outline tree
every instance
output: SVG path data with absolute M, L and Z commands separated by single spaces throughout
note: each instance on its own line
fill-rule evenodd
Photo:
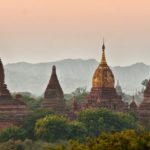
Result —
M 34 111 L 37 110 L 38 107 L 39 109 L 43 100 L 43 98 L 41 97 L 37 97 L 28 92 L 19 92 L 17 93 L 13 93 L 12 95 L 14 99 L 15 99 L 17 95 L 21 96 L 21 100 L 27 105 L 27 109 L 30 111 Z
M 149 81 L 150 80 L 146 79 L 144 80 L 143 80 L 141 84 L 145 87 L 146 87 Z
M 150 133 L 137 133 L 136 131 L 132 130 L 125 130 L 127 131 L 120 132 L 108 133 L 104 133 L 99 136 L 100 137 L 95 138 L 91 138 L 86 141 L 87 142 L 81 143 L 78 141 L 74 141 L 74 140 L 65 145 L 61 145 L 61 144 L 55 146 L 52 150 L 149 150 L 150 148 L 149 140 L 150 136 Z M 51 149 L 51 146 L 49 146 L 49 149 Z
M 72 91 L 72 96 L 75 97 L 76 97 L 76 99 L 80 102 L 84 101 L 88 94 L 88 91 L 87 93 L 86 87 L 78 87 L 73 93 Z
M 69 124 L 69 134 L 68 132 L 69 136 L 68 138 L 70 139 L 83 140 L 86 136 L 87 133 L 86 128 L 84 124 L 78 121 L 71 121 L 73 122 L 69 122 L 68 126 Z
M 92 136 L 97 136 L 101 133 L 105 131 L 107 132 L 116 131 L 121 131 L 127 129 L 136 129 L 138 127 L 138 123 L 136 119 L 132 116 L 128 114 L 117 112 L 113 112 L 109 110 L 105 109 L 94 109 L 96 110 L 86 109 L 88 110 L 81 111 L 79 114 L 79 121 L 85 124 L 86 128 L 87 128 L 88 136 L 94 137 Z
M 53 112 L 48 110 L 40 109 L 38 110 L 37 110 L 33 112 L 27 116 L 22 124 L 22 126 L 27 132 L 27 137 L 31 139 L 35 139 L 34 128 L 35 128 L 35 124 L 37 120 L 42 118 L 46 116 L 46 115 L 53 114 L 55 113 Z
M 75 96 L 87 93 L 86 88 L 87 87 L 79 87 L 77 88 L 76 89 L 74 92 L 71 93 Z
M 2 142 L 7 141 L 11 139 L 14 140 L 18 140 L 19 139 L 24 140 L 25 139 L 27 134 L 25 130 L 21 128 L 15 127 L 9 127 L 11 128 L 7 128 L 1 131 L 0 134 L 0 142 Z
M 100 116 L 99 115 L 96 110 L 86 109 L 88 110 L 81 111 L 79 114 L 79 121 L 85 124 L 86 128 L 87 128 L 88 136 L 93 136 L 91 137 L 98 136 L 103 129 L 104 127 L 104 121 L 102 117 Z
M 40 119 L 36 122 L 35 129 L 35 133 L 37 136 L 39 138 L 43 140 L 52 142 L 55 141 L 62 140 L 62 139 L 64 140 L 68 138 L 68 128 L 67 119 L 62 116 L 52 115 L 47 115 L 47 116 L 41 119 Z

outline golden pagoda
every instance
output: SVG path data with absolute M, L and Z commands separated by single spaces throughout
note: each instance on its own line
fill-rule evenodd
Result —
M 92 84 L 93 82 L 93 87 L 98 88 L 114 88 L 115 83 L 114 76 L 111 70 L 107 64 L 105 54 L 105 46 L 103 42 L 102 51 L 102 55 L 101 62 L 95 72 L 93 77 Z
M 102 107 L 107 108 L 112 110 L 121 111 L 127 111 L 128 107 L 128 104 L 123 101 L 122 102 L 122 97 L 117 94 L 115 87 L 115 79 L 112 71 L 108 65 L 107 64 L 106 58 L 105 55 L 105 45 L 103 40 L 102 51 L 102 56 L 101 61 L 95 72 L 93 76 L 92 82 L 92 86 L 91 91 L 88 97 L 87 96 L 87 101 L 86 105 L 89 107 Z

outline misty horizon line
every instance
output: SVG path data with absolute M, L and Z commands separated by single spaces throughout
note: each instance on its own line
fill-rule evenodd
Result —
M 57 63 L 63 61 L 78 61 L 76 60 L 81 61 L 97 61 L 95 62 L 99 63 L 101 62 L 93 58 L 83 59 L 85 58 L 64 58 L 66 59 L 62 59 L 49 61 L 33 62 L 35 63 L 26 61 L 20 61 L 14 62 L 4 63 L 4 66 L 10 65 L 14 64 L 23 63 L 34 65 L 40 64 L 53 63 Z M 112 66 L 109 62 L 108 65 L 108 66 L 113 67 L 127 67 L 132 66 L 138 64 L 143 64 L 149 66 L 150 66 L 150 64 L 147 64 L 143 62 L 133 62 L 133 63 L 125 65 L 116 65 Z M 1 57 L 0 59 L 3 61 L 3 60 Z

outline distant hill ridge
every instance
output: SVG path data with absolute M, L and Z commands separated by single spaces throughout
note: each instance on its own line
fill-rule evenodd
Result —
M 73 91 L 78 87 L 84 87 L 86 86 L 88 90 L 90 90 L 92 81 L 92 78 L 93 74 L 99 63 L 94 59 L 85 60 L 79 59 L 64 59 L 66 60 L 62 60 L 53 62 L 49 62 L 33 64 L 25 62 L 21 62 L 9 64 L 5 65 L 6 81 L 7 85 L 11 92 L 18 92 L 27 91 L 37 95 L 42 95 L 48 83 L 51 73 L 51 71 L 52 65 L 56 65 L 58 77 L 62 87 L 65 93 L 69 93 Z M 120 85 L 122 86 L 123 91 L 127 93 L 134 94 L 136 90 L 142 87 L 141 84 L 142 81 L 147 78 L 150 78 L 150 66 L 146 65 L 143 63 L 137 63 L 130 66 L 120 67 L 121 66 L 113 67 L 112 66 L 112 70 L 115 76 L 115 79 L 120 81 Z

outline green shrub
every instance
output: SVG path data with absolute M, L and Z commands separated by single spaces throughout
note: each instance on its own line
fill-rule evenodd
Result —
M 0 134 L 0 142 L 2 142 L 10 140 L 10 139 L 15 140 L 20 140 L 18 139 L 24 140 L 26 138 L 26 134 L 27 134 L 25 130 L 21 128 L 15 127 L 9 127 L 11 128 L 7 128 L 1 131 Z
M 67 119 L 62 116 L 52 115 L 47 115 L 47 116 L 43 118 L 38 120 L 35 127 L 35 132 L 37 136 L 38 137 L 43 140 L 47 141 L 51 141 L 51 142 L 59 140 L 66 140 L 68 137 L 68 128 Z
M 138 127 L 138 123 L 136 119 L 132 116 L 131 115 L 119 112 L 113 112 L 109 110 L 105 109 L 96 109 L 94 110 L 90 109 L 86 109 L 88 110 L 84 110 L 79 113 L 79 121 L 83 123 L 86 127 L 87 128 L 88 136 L 95 137 L 93 136 L 97 136 L 101 133 L 105 131 L 107 132 L 116 131 L 121 131 L 127 129 L 136 129 Z
M 27 116 L 22 124 L 22 128 L 24 128 L 26 130 L 27 134 L 27 138 L 31 139 L 35 139 L 35 136 L 34 131 L 35 125 L 37 120 L 42 118 L 49 114 L 55 114 L 53 112 L 48 110 L 41 109 L 36 111 L 35 111 L 30 114 Z

